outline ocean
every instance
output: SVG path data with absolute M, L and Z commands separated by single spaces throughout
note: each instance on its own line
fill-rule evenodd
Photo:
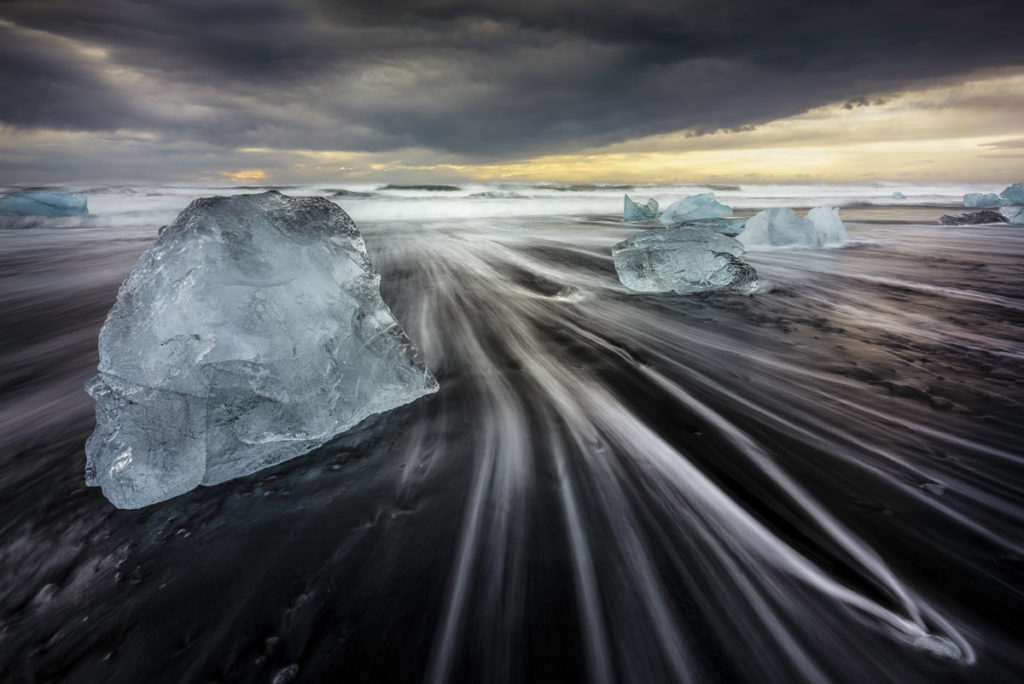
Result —
M 338 183 L 273 188 L 296 196 L 328 196 L 354 217 L 382 279 L 382 295 L 425 357 L 441 391 L 364 423 L 312 453 L 258 473 L 136 511 L 117 510 L 84 482 L 84 443 L 94 425 L 93 406 L 82 385 L 96 372 L 98 331 L 135 259 L 190 201 L 202 196 L 264 191 L 257 186 L 61 186 L 88 195 L 88 217 L 0 219 L 0 680 L 34 682 L 759 682 L 1012 682 L 1024 673 L 1024 418 L 1024 225 L 940 226 L 939 215 L 963 213 L 961 194 L 1002 189 L 974 184 L 655 186 L 472 184 L 444 187 Z M 761 278 L 754 294 L 633 294 L 618 282 L 610 246 L 654 224 L 622 224 L 622 194 L 656 197 L 661 204 L 707 190 L 744 217 L 766 207 L 838 206 L 852 240 L 835 248 L 750 250 L 745 257 Z

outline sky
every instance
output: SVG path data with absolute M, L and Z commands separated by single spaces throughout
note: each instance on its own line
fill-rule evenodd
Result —
M 224 181 L 237 183 L 528 181 L 601 182 L 1024 181 L 1024 48 L 1019 37 L 1024 15 L 1022 0 L 486 0 L 475 2 L 434 0 L 0 0 L 0 183 Z

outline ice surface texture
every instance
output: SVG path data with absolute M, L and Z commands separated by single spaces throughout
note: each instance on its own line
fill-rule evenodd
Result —
M 1014 205 L 1010 206 L 1005 206 L 1000 209 L 1000 214 L 1004 217 L 1007 222 L 1014 224 L 1024 224 L 1024 206 L 1018 205 Z
M 735 234 L 740 233 L 745 227 L 746 219 L 742 218 L 703 218 L 697 219 L 687 220 L 672 227 L 680 227 L 705 230 L 711 230 L 724 233 Z
M 999 196 L 993 193 L 968 193 L 963 196 L 963 201 L 964 207 L 971 208 L 998 207 L 1002 202 Z
M 758 246 L 820 246 L 825 244 L 846 242 L 849 238 L 847 232 L 840 218 L 838 209 L 830 207 L 817 207 L 809 211 L 806 218 L 799 217 L 791 208 L 777 208 L 767 209 L 747 220 L 745 228 L 737 238 L 745 247 Z
M 87 214 L 87 199 L 83 194 L 49 191 L 27 191 L 0 196 L 0 215 L 15 216 L 70 216 Z
M 191 203 L 140 257 L 122 285 L 99 336 L 100 372 L 86 387 L 96 401 L 97 428 L 86 444 L 88 484 L 101 486 L 106 497 L 119 508 L 137 508 L 176 496 L 201 484 L 213 484 L 252 473 L 307 452 L 371 415 L 397 407 L 438 389 L 435 379 L 379 294 L 380 275 L 373 269 L 357 226 L 341 208 L 323 198 L 293 198 L 271 191 L 265 194 L 203 198 Z
M 657 217 L 659 205 L 655 199 L 651 198 L 638 198 L 634 201 L 628 194 L 624 194 L 624 222 L 638 222 L 650 220 Z
M 718 290 L 749 292 L 756 288 L 757 278 L 755 270 L 738 258 L 744 253 L 743 246 L 736 240 L 714 231 L 679 227 L 672 227 L 639 233 L 612 247 L 614 264 L 620 280 L 629 289 L 640 292 L 673 292 L 685 294 Z
M 666 225 L 673 225 L 696 219 L 719 218 L 730 217 L 733 209 L 716 201 L 714 193 L 703 193 L 679 200 L 667 206 L 660 218 L 661 222 Z

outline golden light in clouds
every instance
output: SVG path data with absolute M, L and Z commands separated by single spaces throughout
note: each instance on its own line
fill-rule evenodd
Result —
M 264 169 L 242 169 L 244 170 L 220 172 L 218 180 L 237 182 L 249 182 L 264 181 L 269 178 L 269 174 Z
M 835 103 L 744 130 L 695 135 L 687 129 L 574 152 L 486 162 L 423 147 L 373 152 L 252 147 L 211 149 L 200 144 L 178 155 L 192 162 L 168 178 L 238 183 L 369 182 L 396 180 L 403 182 L 515 181 L 594 182 L 851 182 L 876 180 L 1010 183 L 1024 179 L 1024 69 L 995 71 L 956 83 L 924 85 L 903 92 L 873 95 L 866 105 Z M 38 158 L 64 158 L 90 169 L 101 158 L 115 170 L 103 178 L 112 182 L 129 181 L 145 173 L 154 158 L 162 160 L 165 140 L 155 132 L 126 129 L 103 133 L 49 129 L 17 129 L 0 124 L 0 160 L 29 163 Z
M 741 131 L 724 131 L 698 136 L 688 131 L 651 136 L 569 154 L 547 155 L 495 163 L 476 163 L 421 148 L 388 153 L 288 150 L 299 158 L 284 175 L 372 180 L 395 173 L 432 178 L 479 180 L 582 182 L 672 182 L 702 180 L 781 182 L 808 181 L 853 182 L 873 179 L 975 181 L 1024 178 L 1024 71 L 1004 70 L 960 83 L 924 86 L 912 91 L 869 97 L 866 104 L 836 103 Z M 250 149 L 248 153 L 286 153 L 282 150 Z

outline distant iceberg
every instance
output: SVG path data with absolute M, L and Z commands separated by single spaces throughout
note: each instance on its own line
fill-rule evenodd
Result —
M 894 191 L 891 196 L 894 199 L 902 200 L 907 199 L 903 192 L 898 191 Z
M 637 200 L 632 199 L 628 194 L 624 194 L 624 222 L 639 222 L 651 220 L 657 217 L 659 206 L 657 200 L 650 198 L 637 198 Z
M 86 196 L 82 194 L 51 191 L 27 191 L 10 194 L 0 197 L 0 215 L 11 216 L 68 216 L 83 215 L 88 213 Z
M 968 193 L 963 196 L 963 205 L 967 208 L 979 208 L 998 207 L 1002 202 L 999 196 L 993 193 Z
M 660 218 L 661 223 L 669 226 L 697 219 L 716 218 L 724 218 L 732 216 L 732 209 L 716 201 L 714 193 L 702 193 L 685 198 L 672 203 L 665 209 Z
M 849 237 L 844 225 L 839 217 L 839 209 L 831 207 L 817 207 L 809 211 L 806 218 L 800 217 L 791 208 L 773 208 L 764 210 L 747 220 L 744 231 L 736 238 L 747 247 L 756 246 L 819 246 L 847 241 Z
M 650 293 L 669 292 L 684 294 L 722 290 L 734 292 L 751 292 L 757 286 L 757 275 L 754 269 L 739 258 L 744 252 L 743 246 L 737 240 L 713 231 L 672 227 L 641 232 L 614 246 L 612 252 L 616 271 L 621 282 L 631 290 Z
M 118 508 L 138 508 L 179 495 L 199 485 L 214 484 L 245 475 L 308 452 L 372 414 L 387 411 L 437 390 L 437 382 L 379 293 L 380 277 L 368 259 L 362 236 L 349 216 L 338 205 L 319 197 L 293 198 L 271 191 L 263 194 L 202 198 L 190 204 L 141 256 L 127 277 L 99 335 L 100 372 L 86 387 L 96 402 L 96 428 L 86 445 L 86 483 L 101 487 L 105 496 Z

